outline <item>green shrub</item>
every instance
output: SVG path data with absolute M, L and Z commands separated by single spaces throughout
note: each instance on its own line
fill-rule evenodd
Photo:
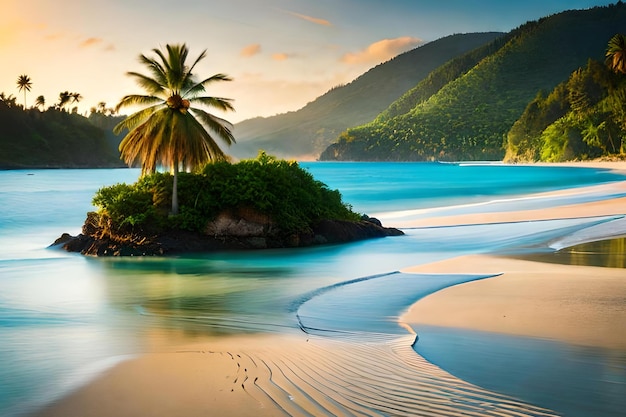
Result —
M 179 215 L 168 216 L 171 203 L 173 177 L 166 173 L 157 173 L 145 176 L 132 185 L 120 184 L 100 189 L 93 198 L 93 204 L 99 207 L 102 214 L 107 215 L 118 229 L 128 228 L 157 231 L 166 227 L 194 231 L 202 231 L 208 222 L 224 210 L 250 209 L 270 217 L 280 230 L 286 233 L 308 231 L 313 224 L 323 219 L 358 220 L 360 215 L 353 212 L 350 206 L 343 203 L 341 195 L 338 190 L 331 190 L 295 162 L 280 160 L 261 152 L 256 159 L 242 161 L 236 164 L 220 161 L 207 164 L 200 173 L 178 173 Z

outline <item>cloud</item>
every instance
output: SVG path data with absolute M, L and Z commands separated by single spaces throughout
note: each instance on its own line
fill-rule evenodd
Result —
M 80 47 L 83 48 L 91 47 L 99 44 L 103 42 L 104 41 L 100 38 L 91 37 L 84 40 L 80 43 Z
M 332 26 L 331 22 L 327 20 L 319 18 L 317 18 L 305 15 L 293 12 L 286 12 L 290 14 L 292 14 L 291 15 L 310 22 L 318 25 L 327 26 Z
M 272 55 L 272 59 L 276 61 L 284 61 L 290 58 L 290 55 L 286 53 L 276 53 Z
M 370 45 L 365 49 L 356 53 L 348 53 L 343 56 L 341 61 L 348 64 L 380 63 L 388 60 L 400 54 L 416 47 L 423 42 L 421 39 L 409 36 L 392 39 L 384 39 Z
M 251 57 L 260 53 L 261 49 L 261 45 L 259 44 L 252 44 L 245 47 L 241 50 L 240 55 L 244 57 Z

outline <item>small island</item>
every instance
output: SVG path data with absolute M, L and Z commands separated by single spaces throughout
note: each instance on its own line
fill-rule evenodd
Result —
M 286 248 L 349 242 L 378 237 L 403 235 L 401 230 L 383 227 L 377 219 L 356 213 L 343 201 L 339 191 L 330 189 L 295 162 L 280 160 L 261 152 L 257 158 L 233 164 L 227 161 L 208 163 L 201 172 L 177 174 L 179 214 L 173 215 L 170 209 L 174 177 L 168 173 L 156 173 L 144 176 L 132 185 L 122 184 L 101 188 L 94 197 L 93 202 L 100 210 L 88 213 L 81 233 L 77 236 L 63 235 L 52 244 L 68 251 L 97 256 L 156 256 L 224 250 Z
M 185 44 L 167 44 L 164 50 L 153 49 L 154 56 L 139 56 L 151 75 L 128 72 L 147 93 L 124 95 L 113 112 L 126 107 L 144 107 L 117 123 L 113 130 L 116 135 L 127 131 L 119 146 L 121 157 L 129 166 L 141 166 L 141 176 L 135 184 L 119 184 L 99 189 L 92 201 L 99 211 L 89 213 L 79 236 L 62 235 L 53 245 L 84 254 L 102 256 L 162 255 L 232 249 L 299 247 L 317 244 L 345 242 L 368 238 L 402 234 L 400 230 L 383 228 L 376 220 L 353 212 L 350 206 L 343 203 L 339 192 L 316 180 L 296 163 L 277 159 L 261 151 L 255 160 L 246 160 L 233 164 L 217 143 L 217 137 L 228 146 L 235 142 L 231 123 L 208 112 L 204 108 L 232 111 L 231 99 L 204 95 L 208 86 L 216 82 L 232 81 L 230 77 L 221 73 L 199 80 L 193 72 L 196 64 L 206 56 L 206 49 L 189 66 L 186 62 L 189 52 Z M 159 168 L 165 168 L 170 172 L 159 172 Z

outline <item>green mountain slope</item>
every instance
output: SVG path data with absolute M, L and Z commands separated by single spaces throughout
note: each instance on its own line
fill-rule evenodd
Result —
M 617 156 L 626 152 L 626 76 L 614 73 L 608 66 L 601 62 L 589 60 L 586 67 L 574 71 L 567 81 L 560 84 L 546 96 L 540 93 L 526 108 L 523 114 L 514 124 L 507 136 L 506 162 L 527 162 L 540 161 L 558 162 L 567 160 Z
M 92 168 L 125 166 L 120 159 L 116 141 L 107 137 L 107 133 L 102 129 L 93 125 L 87 118 L 77 114 L 70 114 L 62 111 L 51 109 L 44 112 L 34 109 L 25 111 L 17 107 L 10 108 L 0 100 L 0 169 L 39 168 Z
M 424 93 L 407 104 L 410 94 L 404 96 L 371 123 L 347 130 L 319 158 L 323 160 L 497 160 L 503 159 L 506 134 L 540 90 L 550 91 L 578 68 L 585 65 L 589 58 L 602 59 L 608 41 L 612 35 L 626 29 L 626 5 L 619 4 L 578 11 L 568 11 L 524 24 L 506 36 L 507 43 L 497 42 L 488 47 L 495 50 L 466 72 L 458 71 L 459 75 L 432 95 Z M 465 56 L 448 65 L 461 68 L 472 59 Z M 420 85 L 416 90 L 427 91 L 426 86 Z
M 491 41 L 503 34 L 494 32 L 490 33 L 456 34 L 428 43 L 373 68 L 347 85 L 334 88 L 299 110 L 271 117 L 250 119 L 236 124 L 234 132 L 238 143 L 229 149 L 229 153 L 240 158 L 256 156 L 259 148 L 279 157 L 294 158 L 316 158 L 344 129 L 370 121 L 408 90 L 413 87 L 433 70 L 451 59 Z

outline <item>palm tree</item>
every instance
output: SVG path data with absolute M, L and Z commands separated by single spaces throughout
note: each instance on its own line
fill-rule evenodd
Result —
M 73 92 L 75 93 L 70 93 L 70 97 L 72 98 L 72 103 L 78 103 L 83 98 L 81 94 L 79 93 Z
M 8 108 L 14 108 L 16 105 L 16 98 L 11 94 L 10 93 L 7 97 L 4 92 L 0 92 L 0 102 L 4 103 Z
M 24 92 L 24 109 L 26 109 L 26 92 L 31 90 L 32 84 L 30 77 L 25 74 L 18 76 L 17 82 L 18 90 Z
M 42 110 L 45 106 L 45 97 L 42 95 L 41 95 L 37 97 L 35 101 L 35 106 L 41 108 Z
M 113 128 L 116 135 L 127 128 L 129 132 L 121 142 L 119 147 L 123 160 L 130 165 L 140 161 L 143 175 L 156 171 L 158 165 L 168 167 L 173 173 L 172 214 L 178 214 L 177 177 L 178 169 L 194 169 L 212 160 L 224 159 L 225 155 L 207 128 L 229 145 L 235 142 L 232 132 L 232 126 L 229 122 L 193 105 L 197 105 L 216 108 L 223 111 L 234 110 L 229 99 L 202 95 L 209 84 L 219 81 L 231 81 L 229 77 L 223 74 L 217 74 L 198 82 L 193 73 L 195 67 L 206 55 L 205 49 L 189 67 L 186 63 L 188 52 L 186 45 L 167 45 L 165 52 L 154 48 L 155 58 L 142 55 L 138 58 L 149 70 L 149 76 L 134 72 L 128 72 L 147 93 L 147 95 L 128 95 L 122 98 L 115 108 L 116 113 L 122 107 L 139 106 L 145 107 L 129 116 Z
M 69 103 L 72 98 L 72 93 L 68 92 L 69 91 L 64 91 L 59 94 L 59 100 L 58 105 L 59 109 L 63 110 L 64 107 Z
M 606 56 L 606 61 L 609 66 L 614 72 L 618 73 L 626 74 L 626 37 L 622 34 L 616 34 L 610 39 L 607 47 Z
M 622 34 L 615 34 L 608 42 L 606 54 L 606 64 L 616 73 L 626 74 L 626 36 Z M 613 101 L 612 108 L 617 109 L 618 119 L 622 126 L 626 126 L 626 119 L 624 116 L 624 106 L 626 94 L 623 89 L 621 89 L 610 96 L 610 100 Z M 619 152 L 624 153 L 625 149 L 625 144 L 622 139 Z

